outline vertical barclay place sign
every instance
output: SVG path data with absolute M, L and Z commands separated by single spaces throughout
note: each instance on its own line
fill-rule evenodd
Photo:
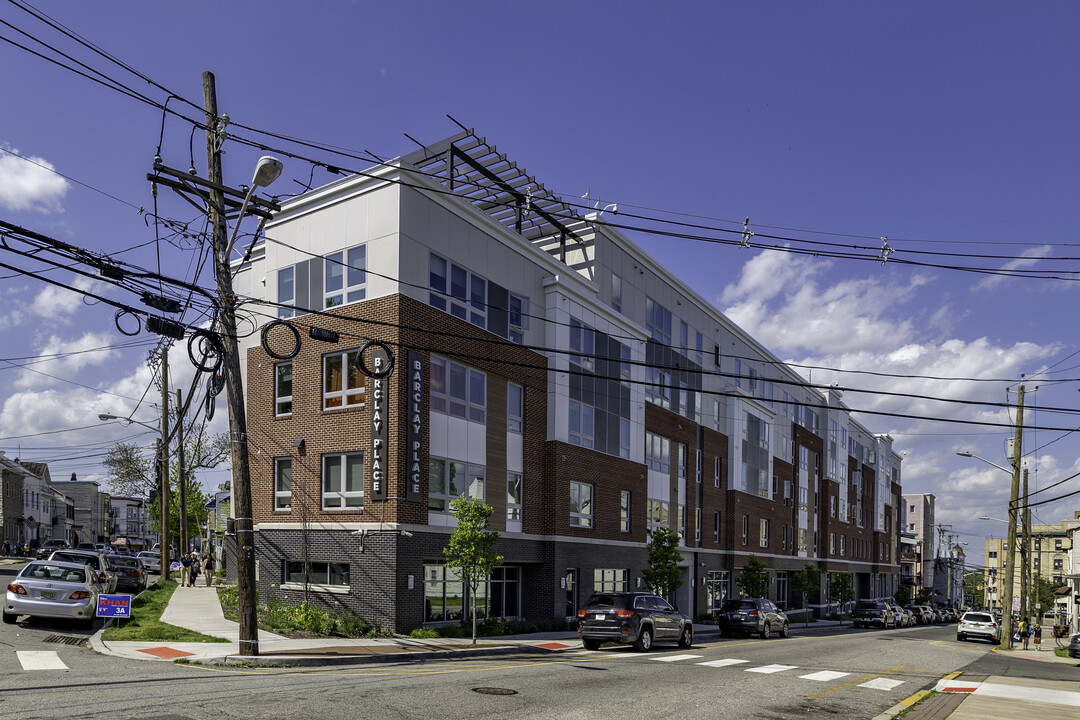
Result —
M 384 348 L 376 346 L 372 349 L 371 387 L 371 435 L 372 447 L 370 469 L 372 500 L 386 500 L 387 437 L 387 408 L 389 384 L 389 370 L 392 366 L 388 354 Z
M 407 480 L 406 497 L 408 501 L 423 502 L 423 481 L 425 465 L 423 461 L 423 410 L 425 363 L 423 355 L 410 349 L 407 353 L 408 382 L 407 405 Z

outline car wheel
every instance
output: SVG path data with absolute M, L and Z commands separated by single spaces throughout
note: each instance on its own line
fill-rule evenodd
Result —
M 766 622 L 763 627 L 761 634 L 761 639 L 768 639 L 771 634 L 771 627 L 769 622 Z
M 720 631 L 719 629 L 719 634 L 721 638 L 726 638 L 730 636 L 730 632 L 721 629 Z
M 691 624 L 687 624 L 682 631 L 678 644 L 682 648 L 689 648 L 692 646 L 693 638 L 693 628 Z
M 779 635 L 783 638 L 789 638 L 789 626 L 787 622 L 785 622 L 782 627 Z
M 962 634 L 958 634 L 957 637 L 957 641 L 964 641 L 965 639 L 963 635 Z
M 588 650 L 598 650 L 602 643 L 600 640 L 592 639 L 583 639 L 582 642 L 584 648 Z
M 653 643 L 653 633 L 651 627 L 642 628 L 638 638 L 634 643 L 635 649 L 641 652 L 646 652 L 650 651 Z
M 15 624 L 17 620 L 17 615 L 11 614 L 4 612 L 2 617 L 5 624 Z

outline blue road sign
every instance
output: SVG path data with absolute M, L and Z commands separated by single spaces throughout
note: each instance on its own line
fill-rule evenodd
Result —
M 107 617 L 130 618 L 131 602 L 131 595 L 109 594 L 101 594 L 98 596 L 97 613 L 97 617 Z

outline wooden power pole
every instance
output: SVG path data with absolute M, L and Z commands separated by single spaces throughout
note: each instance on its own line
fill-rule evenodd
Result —
M 1002 649 L 1010 649 L 1012 644 L 1013 624 L 1012 620 L 1014 589 L 1016 575 L 1017 523 L 1020 483 L 1020 471 L 1022 451 L 1022 431 L 1025 388 L 1020 384 L 1018 392 L 1017 416 L 1012 456 L 1013 471 L 1011 486 L 1008 520 L 1008 537 L 1006 579 L 1002 589 L 1002 636 L 999 644 Z
M 178 470 L 180 501 L 180 521 L 179 525 L 180 541 L 180 552 L 185 553 L 189 551 L 188 523 L 186 493 L 186 471 L 183 429 L 183 413 L 182 392 L 180 388 L 176 390 L 177 413 L 176 436 L 177 436 Z
M 160 453 L 159 458 L 161 481 L 159 500 L 159 521 L 161 525 L 160 539 L 161 571 L 161 578 L 168 580 L 170 576 L 170 555 L 169 551 L 170 537 L 169 510 L 170 503 L 168 407 L 169 403 L 168 344 L 162 344 L 160 365 L 162 400 L 161 433 L 159 448 Z
M 223 369 L 225 377 L 229 412 L 233 490 L 233 507 L 235 514 L 239 616 L 239 655 L 259 655 L 256 601 L 254 531 L 247 446 L 246 423 L 239 353 L 236 331 L 235 300 L 227 251 L 228 237 L 224 194 L 219 188 L 223 187 L 215 78 L 211 71 L 202 74 L 207 137 L 209 193 L 209 210 L 212 228 L 215 271 L 218 300 L 217 327 L 220 333 Z

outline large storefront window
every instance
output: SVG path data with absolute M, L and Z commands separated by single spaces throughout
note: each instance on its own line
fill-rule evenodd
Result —
M 713 614 L 717 613 L 729 596 L 730 588 L 728 571 L 707 571 L 706 576 L 707 606 Z
M 469 588 L 462 582 L 457 570 L 440 565 L 425 565 L 425 622 L 437 622 L 458 621 L 470 617 L 471 605 Z M 502 566 L 494 569 L 488 581 L 480 584 L 477 590 L 476 606 L 478 618 L 495 617 L 515 618 L 521 616 L 521 569 L 516 566 Z

